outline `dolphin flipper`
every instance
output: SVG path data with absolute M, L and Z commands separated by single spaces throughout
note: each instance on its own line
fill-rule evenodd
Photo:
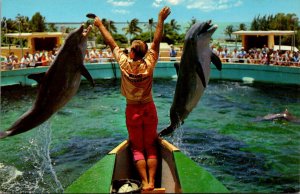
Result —
M 211 60 L 211 61 L 216 67 L 220 72 L 222 69 L 222 63 L 219 57 L 214 53 L 212 53 Z
M 196 71 L 198 75 L 201 80 L 203 87 L 206 88 L 206 82 L 204 72 L 202 68 L 202 66 L 200 62 L 198 61 L 197 60 Z
M 38 82 L 39 85 L 42 81 L 46 73 L 47 72 L 43 72 L 41 73 L 37 73 L 28 75 L 28 78 L 31 79 L 36 80 L 34 81 Z
M 83 63 L 80 65 L 80 70 L 82 75 L 88 80 L 93 87 L 95 86 L 95 83 L 92 77 L 88 71 L 85 67 Z

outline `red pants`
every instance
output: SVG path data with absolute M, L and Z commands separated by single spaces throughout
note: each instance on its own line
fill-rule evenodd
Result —
M 150 102 L 145 104 L 127 104 L 126 111 L 126 123 L 129 135 L 130 146 L 133 153 L 134 161 L 142 160 L 151 158 L 157 158 L 157 148 L 156 144 L 157 140 L 157 127 L 158 121 L 156 108 L 154 102 Z

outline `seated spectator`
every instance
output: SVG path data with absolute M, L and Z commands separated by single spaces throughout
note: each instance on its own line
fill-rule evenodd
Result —
M 262 53 L 268 53 L 269 51 L 269 49 L 265 44 L 262 49 Z
M 246 54 L 245 59 L 246 59 L 246 63 L 253 64 L 255 63 L 254 56 L 253 54 Z
M 90 61 L 90 54 L 88 49 L 86 49 L 84 60 L 85 63 L 89 63 Z
M 48 51 L 47 54 L 46 58 L 48 62 L 48 65 L 52 65 L 52 63 L 54 60 L 55 56 L 54 56 L 52 51 Z
M 14 52 L 10 52 L 10 54 L 8 58 L 9 61 L 12 62 L 14 61 L 17 56 L 15 56 Z
M 254 54 L 254 59 L 256 64 L 260 64 L 263 62 L 261 62 L 263 57 L 263 53 L 262 55 L 260 48 L 259 50 L 258 48 Z
M 238 63 L 238 59 L 239 53 L 237 51 L 237 49 L 236 47 L 232 53 L 232 62 L 236 63 L 237 61 Z
M 229 52 L 226 46 L 225 49 L 221 51 L 220 55 L 221 53 L 221 58 L 224 59 L 223 62 L 229 62 L 229 59 L 227 59 L 231 57 Z
M 43 52 L 41 58 L 42 67 L 43 66 L 48 66 L 48 59 L 46 57 L 45 52 Z
M 30 60 L 29 53 L 28 52 L 21 58 L 20 67 L 20 68 L 24 68 L 28 67 L 31 61 Z
M 247 52 L 244 50 L 244 47 L 241 47 L 241 49 L 238 53 L 239 62 L 242 63 L 246 62 L 245 61 Z
M 9 55 L 5 57 L 4 61 L 1 62 L 1 70 L 12 70 L 13 66 L 12 68 L 12 61 L 9 60 Z
M 15 56 L 15 57 L 12 62 L 12 65 L 13 69 L 12 67 L 13 70 L 18 69 L 20 68 L 20 64 L 18 59 L 19 58 Z
M 110 62 L 114 60 L 112 53 L 110 48 L 105 51 L 107 52 L 104 52 L 104 56 L 105 60 L 106 61 Z
M 293 63 L 299 63 L 299 52 L 295 52 L 293 57 L 292 60 Z
M 171 43 L 170 48 L 169 54 L 170 58 L 170 61 L 176 61 L 177 52 L 176 51 L 174 48 L 174 47 Z
M 97 63 L 99 58 L 98 56 L 98 52 L 95 47 L 90 51 L 89 55 L 90 53 L 90 62 L 93 63 Z

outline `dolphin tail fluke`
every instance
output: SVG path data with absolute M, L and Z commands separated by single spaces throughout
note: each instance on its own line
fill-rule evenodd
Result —
M 158 136 L 161 137 L 166 136 L 172 134 L 175 130 L 177 128 L 171 125 L 170 126 L 164 129 L 160 132 L 159 132 Z
M 88 71 L 83 64 L 79 67 L 81 67 L 80 72 L 81 70 L 81 73 L 90 83 L 93 87 L 95 87 L 95 83 L 93 79 Z
M 222 69 L 222 63 L 220 59 L 216 54 L 212 53 L 211 60 L 211 61 L 216 67 L 220 72 Z

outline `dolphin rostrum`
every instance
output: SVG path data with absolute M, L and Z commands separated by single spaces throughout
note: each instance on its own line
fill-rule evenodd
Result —
M 81 74 L 94 86 L 94 82 L 91 76 L 83 64 L 85 52 L 87 45 L 87 36 L 93 26 L 89 26 L 85 31 L 83 25 L 69 34 L 55 59 L 47 71 L 48 72 L 37 74 L 32 74 L 27 77 L 31 78 L 39 82 L 37 97 L 32 107 L 17 120 L 10 128 L 5 131 L 0 132 L 0 139 L 5 137 L 14 135 L 25 132 L 41 124 L 51 117 L 56 112 L 66 104 L 76 93 L 79 87 L 81 80 Z
M 211 21 L 201 23 L 197 23 L 192 26 L 186 34 L 185 39 L 183 51 L 179 66 L 178 77 L 174 97 L 172 105 L 170 109 L 170 116 L 171 124 L 160 132 L 158 136 L 164 136 L 170 134 L 178 127 L 182 124 L 189 114 L 197 104 L 205 89 L 209 81 L 210 71 L 210 66 L 211 62 L 216 66 L 218 70 L 221 70 L 222 64 L 218 56 L 213 53 L 209 46 L 209 44 L 212 34 L 216 31 L 217 27 L 216 25 L 212 26 Z

